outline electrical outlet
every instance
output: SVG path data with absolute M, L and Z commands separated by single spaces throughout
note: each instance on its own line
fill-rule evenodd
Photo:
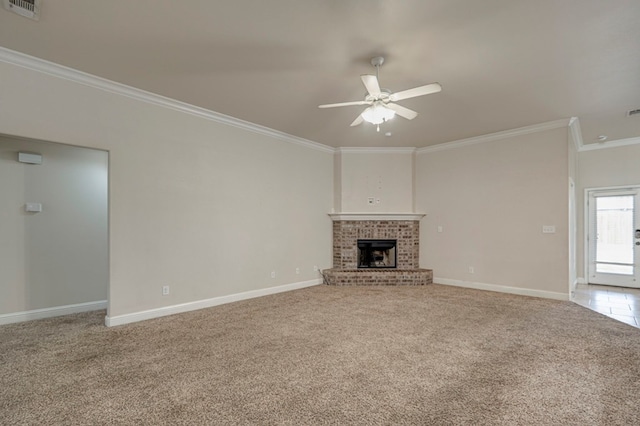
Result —
M 475 271 L 473 266 L 469 266 L 468 270 L 469 272 L 469 273 L 473 274 Z
M 315 264 L 313 268 L 314 272 L 318 272 L 319 270 L 318 266 L 316 265 Z
M 271 274 L 271 278 L 273 278 L 271 279 L 276 278 L 276 271 L 272 271 Z
M 170 287 L 168 286 L 163 286 L 162 289 L 162 295 L 165 296 L 169 295 L 170 293 Z
M 296 268 L 295 270 L 296 274 L 300 274 L 300 268 Z
M 443 231 L 443 226 L 439 225 L 438 227 L 437 225 L 437 231 L 438 233 L 442 233 Z

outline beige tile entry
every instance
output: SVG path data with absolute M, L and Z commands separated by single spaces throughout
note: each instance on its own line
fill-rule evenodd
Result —
M 571 296 L 572 301 L 583 306 L 635 327 L 640 328 L 640 289 L 584 284 L 578 284 Z

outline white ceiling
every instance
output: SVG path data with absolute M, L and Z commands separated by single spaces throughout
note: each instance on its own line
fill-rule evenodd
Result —
M 38 23 L 0 9 L 0 45 L 79 70 L 331 146 L 408 146 L 421 147 L 576 116 L 580 119 L 585 144 L 594 143 L 600 134 L 611 140 L 640 137 L 640 116 L 626 117 L 627 110 L 640 108 L 640 0 L 170 0 L 42 0 L 42 14 Z M 369 63 L 371 56 L 386 56 L 380 75 L 381 86 L 397 91 L 437 81 L 444 87 L 441 93 L 399 102 L 421 114 L 411 122 L 398 117 L 383 126 L 379 134 L 373 125 L 349 126 L 364 107 L 318 109 L 316 105 L 363 99 L 365 92 L 358 75 L 376 72 Z

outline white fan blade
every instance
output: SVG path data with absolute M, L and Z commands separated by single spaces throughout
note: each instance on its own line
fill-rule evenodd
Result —
M 418 114 L 417 112 L 397 104 L 391 103 L 389 103 L 384 106 L 394 111 L 400 116 L 409 120 L 411 120 L 415 118 Z
M 367 90 L 369 94 L 374 97 L 377 97 L 381 92 L 377 77 L 374 75 L 361 75 L 361 79 Z
M 351 126 L 356 126 L 362 123 L 364 119 L 363 118 L 361 114 L 351 123 L 350 127 Z
M 410 98 L 431 94 L 440 92 L 443 89 L 439 83 L 432 83 L 427 85 L 414 88 L 392 94 L 388 97 L 392 101 L 397 101 Z
M 348 102 L 329 104 L 319 105 L 319 108 L 329 108 L 347 106 L 366 105 L 371 103 L 367 101 L 350 101 L 352 102 Z

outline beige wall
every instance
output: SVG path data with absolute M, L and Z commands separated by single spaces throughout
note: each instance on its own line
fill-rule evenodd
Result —
M 21 207 L 25 201 L 25 185 L 24 172 L 20 164 L 16 162 L 15 153 L 7 148 L 5 140 L 0 138 L 0 280 L 0 314 L 26 310 L 28 305 L 25 287 L 27 273 L 25 256 L 26 238 L 24 223 L 24 211 Z
M 535 293 L 552 297 L 568 294 L 568 165 L 567 128 L 550 130 L 446 150 L 419 153 L 416 162 L 416 209 L 428 213 L 421 223 L 421 246 L 420 267 L 433 268 L 435 277 L 458 283 L 469 282 L 531 290 Z M 542 234 L 542 225 L 555 225 L 555 234 Z M 442 226 L 443 232 L 437 233 L 438 226 Z M 469 267 L 474 267 L 474 273 L 469 273 Z
M 0 220 L 2 231 L 0 248 L 0 314 L 12 313 L 82 303 L 106 300 L 108 283 L 108 254 L 107 179 L 108 157 L 107 152 L 55 144 L 0 137 Z M 44 161 L 39 166 L 17 162 L 18 151 L 40 153 Z M 38 213 L 25 212 L 25 202 L 37 202 L 43 204 L 43 211 Z
M 337 155 L 144 102 L 1 62 L 0 133 L 107 150 L 110 158 L 110 259 L 109 316 L 114 316 L 316 279 L 313 265 L 326 268 L 331 266 L 331 222 L 327 214 L 331 209 L 343 212 L 428 212 L 421 224 L 421 267 L 433 268 L 437 277 L 459 282 L 472 282 L 527 289 L 554 294 L 568 293 L 568 207 L 567 184 L 571 166 L 566 127 L 453 149 L 428 152 L 357 152 L 346 150 Z M 541 225 L 556 225 L 556 234 L 542 234 Z M 162 296 L 161 287 L 171 285 L 171 296 Z M 369 196 L 381 201 L 373 205 L 366 204 Z
M 0 94 L 0 133 L 109 150 L 110 250 L 109 316 L 114 316 L 286 284 L 317 279 L 313 266 L 324 268 L 331 266 L 331 221 L 327 215 L 333 204 L 332 154 L 163 107 L 158 106 L 9 64 L 0 62 Z M 162 285 L 171 285 L 171 295 L 162 297 Z M 276 278 L 270 278 L 271 271 L 276 271 Z
M 336 188 L 339 192 L 334 208 L 338 212 L 385 212 L 408 213 L 414 212 L 414 158 L 415 154 L 412 149 L 405 152 L 399 152 L 379 150 L 371 152 L 361 151 L 352 151 L 348 150 L 336 153 L 335 165 L 337 169 L 334 174 L 339 183 Z M 368 197 L 374 197 L 374 204 L 368 204 Z
M 581 279 L 586 279 L 584 255 L 586 255 L 584 241 L 585 202 L 584 193 L 587 188 L 611 187 L 629 185 L 640 185 L 640 166 L 638 165 L 640 157 L 640 144 L 621 147 L 582 151 L 578 153 L 577 176 L 577 201 L 578 219 L 577 224 L 578 236 L 577 240 L 578 260 L 578 274 Z
M 334 184 L 333 189 L 333 196 L 334 200 L 333 205 L 332 212 L 342 212 L 342 154 L 339 150 L 334 154 L 333 175 L 333 180 Z

